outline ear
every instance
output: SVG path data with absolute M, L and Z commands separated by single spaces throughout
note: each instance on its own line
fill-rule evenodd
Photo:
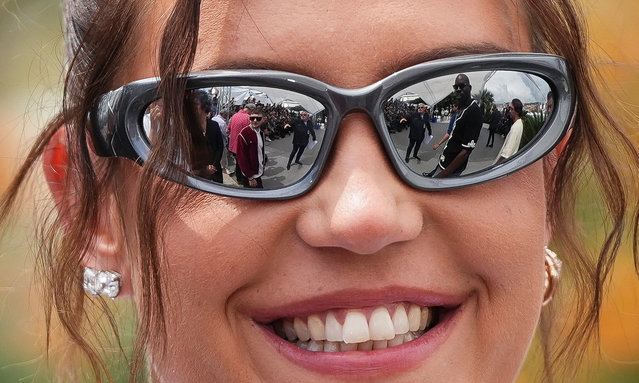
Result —
M 565 136 L 557 146 L 556 145 L 555 152 L 557 157 L 561 156 L 561 155 L 564 151 L 571 136 L 573 130 L 570 128 L 567 132 Z M 572 121 L 571 124 L 572 126 Z
M 87 252 L 82 258 L 82 266 L 104 271 L 116 271 L 122 275 L 122 285 L 118 297 L 131 296 L 132 292 L 130 264 L 124 248 L 124 239 L 114 196 L 111 194 L 98 204 L 98 224 L 93 238 Z M 71 209 L 76 191 L 77 184 L 67 179 L 68 171 L 68 162 L 66 132 L 64 125 L 53 135 L 44 150 L 42 157 L 44 175 L 62 222 L 66 226 L 74 215 Z

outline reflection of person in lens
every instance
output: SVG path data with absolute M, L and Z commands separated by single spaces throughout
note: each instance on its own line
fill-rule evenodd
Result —
M 546 118 L 550 116 L 552 112 L 553 108 L 553 96 L 552 92 L 548 92 L 547 96 L 546 109 Z
M 471 91 L 472 87 L 466 74 L 459 74 L 456 78 L 453 87 L 457 96 L 457 102 L 461 110 L 459 116 L 456 121 L 454 129 L 446 145 L 436 168 L 430 173 L 424 173 L 425 176 L 429 176 L 437 178 L 442 178 L 451 175 L 460 175 L 467 165 L 468 159 L 478 140 L 482 126 L 482 116 L 480 108 L 476 101 L 471 98 Z
M 295 121 L 291 124 L 286 124 L 285 129 L 293 128 L 293 149 L 289 157 L 287 165 L 287 170 L 289 170 L 294 157 L 296 164 L 302 165 L 300 159 L 309 141 L 309 133 L 313 137 L 313 141 L 317 142 L 312 122 L 310 120 L 309 113 L 303 110 L 300 114 L 300 118 Z
M 231 153 L 228 149 L 229 145 L 229 136 L 227 133 L 227 121 L 228 113 L 226 110 L 222 110 L 217 114 L 210 119 L 218 123 L 223 140 L 224 147 L 223 148 L 223 153 L 221 163 L 222 167 L 227 174 L 231 175 L 235 170 L 235 159 Z
M 511 103 L 510 114 L 514 122 L 511 127 L 498 156 L 495 163 L 498 164 L 513 156 L 519 149 L 523 131 L 523 122 L 521 118 L 523 111 L 523 103 L 518 99 L 513 99 Z
M 486 146 L 489 147 L 493 147 L 494 141 L 494 137 L 495 133 L 499 126 L 502 117 L 500 112 L 498 111 L 497 106 L 493 104 L 492 109 L 489 126 L 489 137 Z
M 192 173 L 200 177 L 206 178 L 218 182 L 223 182 L 220 163 L 223 152 L 223 138 L 218 124 L 207 117 L 211 110 L 211 102 L 207 93 L 203 91 L 195 91 L 189 95 L 192 107 L 191 114 L 187 116 L 187 125 L 191 134 L 190 163 Z
M 454 104 L 452 108 L 452 112 L 451 114 L 447 131 L 441 139 L 437 143 L 433 145 L 433 150 L 437 150 L 440 146 L 443 143 L 447 141 L 451 134 L 454 128 L 456 119 L 459 113 L 459 108 L 457 104 Z
M 432 133 L 431 126 L 429 120 L 429 114 L 424 103 L 420 103 L 418 106 L 418 111 L 412 114 L 406 119 L 401 119 L 399 123 L 408 122 L 409 130 L 409 143 L 406 154 L 405 161 L 407 163 L 409 162 L 410 152 L 414 149 L 412 157 L 420 160 L 417 154 L 424 139 L 426 130 L 428 130 L 429 137 Z
M 251 103 L 247 103 L 236 113 L 232 115 L 226 129 L 229 141 L 228 150 L 232 153 L 232 157 L 237 155 L 237 137 L 240 131 L 249 124 L 249 110 L 255 109 L 255 104 Z M 241 172 L 234 169 L 238 183 L 244 183 Z M 232 168 L 232 164 L 229 164 L 229 168 Z
M 237 136 L 237 164 L 244 177 L 242 177 L 244 187 L 259 188 L 263 188 L 261 177 L 263 175 L 265 162 L 264 141 L 264 137 L 260 127 L 264 120 L 263 110 L 259 107 L 250 111 L 249 121 L 251 122 L 239 132 Z

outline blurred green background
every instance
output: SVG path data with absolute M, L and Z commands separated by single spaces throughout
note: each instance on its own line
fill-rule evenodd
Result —
M 60 4 L 54 0 L 3 0 L 0 4 L 0 192 L 5 190 L 9 181 L 37 132 L 60 107 L 61 86 L 64 63 Z M 39 306 L 37 289 L 32 286 L 33 261 L 29 253 L 29 238 L 33 213 L 32 203 L 25 203 L 0 243 L 0 382 L 47 382 L 43 315 Z M 639 0 L 581 0 L 585 8 L 591 35 L 591 45 L 599 66 L 611 91 L 609 96 L 618 118 L 630 119 L 632 115 L 639 115 Z M 639 382 L 639 284 L 627 247 L 615 270 L 615 276 L 603 310 L 601 324 L 601 360 L 593 353 L 579 378 L 579 382 Z M 537 368 L 534 362 L 536 356 L 532 355 L 518 383 L 534 382 Z M 629 132 L 635 142 L 639 142 L 639 130 L 634 122 Z M 44 192 L 36 183 L 33 192 L 37 201 Z M 579 209 L 587 213 L 590 205 L 585 202 Z

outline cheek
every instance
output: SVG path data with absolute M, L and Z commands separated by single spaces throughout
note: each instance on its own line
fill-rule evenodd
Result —
M 268 222 L 266 217 L 252 216 L 251 203 L 208 195 L 188 190 L 181 203 L 177 204 L 168 198 L 162 199 L 162 203 L 152 207 L 165 216 L 158 218 L 157 232 L 160 257 L 159 265 L 162 276 L 166 282 L 167 302 L 169 315 L 203 308 L 202 303 L 206 302 L 206 310 L 222 310 L 229 296 L 235 291 L 257 277 L 268 257 L 262 241 L 266 241 L 257 222 Z M 117 173 L 121 175 L 116 182 L 121 188 L 121 210 L 123 215 L 129 255 L 131 262 L 137 301 L 142 303 L 139 264 L 140 250 L 137 237 L 145 234 L 137 234 L 136 200 L 135 195 L 141 175 L 141 167 L 124 160 Z
M 243 219 L 250 215 L 250 209 L 232 200 L 208 196 L 193 204 L 187 209 L 179 209 L 170 219 L 165 235 L 165 250 L 172 283 L 180 285 L 196 294 L 202 294 L 209 304 L 222 305 L 233 292 L 254 278 L 259 272 L 261 265 L 267 257 L 266 251 L 256 243 L 262 243 L 260 225 Z
M 479 187 L 480 196 L 471 203 L 460 201 L 460 206 L 466 206 L 467 214 L 460 215 L 450 227 L 458 228 L 450 240 L 464 268 L 473 273 L 481 283 L 477 291 L 476 334 L 477 350 L 490 349 L 495 351 L 488 354 L 477 355 L 478 366 L 503 366 L 502 372 L 517 371 L 527 351 L 539 318 L 543 293 L 545 229 L 545 197 L 541 161 L 524 170 L 508 177 Z M 490 376 L 491 370 L 483 372 Z M 505 363 L 512 364 L 506 368 Z
M 219 197 L 189 191 L 196 199 L 186 197 L 183 206 L 177 208 L 167 222 L 163 244 L 168 272 L 169 284 L 187 300 L 181 299 L 179 311 L 198 310 L 207 310 L 218 313 L 226 311 L 233 305 L 233 297 L 252 289 L 264 281 L 282 274 L 282 262 L 286 262 L 286 254 L 290 254 L 291 236 L 294 230 L 294 209 L 289 208 L 286 202 L 259 202 Z

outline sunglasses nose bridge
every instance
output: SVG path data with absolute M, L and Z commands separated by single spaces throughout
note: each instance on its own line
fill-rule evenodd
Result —
M 379 99 L 382 89 L 378 84 L 373 84 L 366 87 L 355 89 L 348 89 L 333 87 L 329 88 L 328 91 L 330 97 L 334 103 L 339 115 L 343 117 L 348 114 L 355 112 L 364 112 L 373 117 L 374 111 L 379 103 Z

